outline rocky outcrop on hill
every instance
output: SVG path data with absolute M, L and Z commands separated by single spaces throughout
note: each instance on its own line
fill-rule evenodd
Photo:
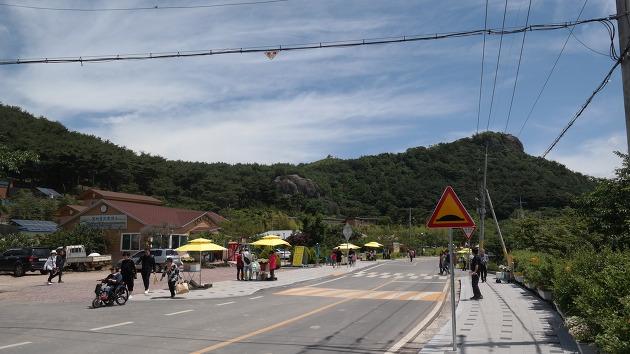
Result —
M 276 177 L 273 182 L 279 189 L 282 194 L 287 197 L 290 197 L 298 194 L 310 199 L 319 199 L 328 209 L 338 210 L 339 208 L 338 204 L 322 190 L 310 179 L 302 177 L 298 175 L 286 175 Z

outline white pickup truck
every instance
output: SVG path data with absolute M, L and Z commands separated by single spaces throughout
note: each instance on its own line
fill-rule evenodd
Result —
M 66 250 L 66 258 L 65 267 L 75 269 L 82 272 L 91 269 L 100 270 L 104 267 L 110 265 L 112 259 L 111 255 L 101 255 L 97 253 L 91 253 L 90 255 L 86 255 L 86 251 L 84 245 L 69 245 Z M 57 250 L 58 255 L 62 247 L 58 247 Z

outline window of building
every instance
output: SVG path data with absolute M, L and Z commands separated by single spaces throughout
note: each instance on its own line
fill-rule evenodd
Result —
M 136 234 L 122 234 L 121 237 L 121 250 L 139 250 L 140 248 L 140 234 L 138 233 Z
M 187 242 L 187 235 L 174 235 L 176 234 L 170 236 L 172 236 L 171 242 L 172 241 L 172 248 L 174 249 L 182 246 L 186 244 Z

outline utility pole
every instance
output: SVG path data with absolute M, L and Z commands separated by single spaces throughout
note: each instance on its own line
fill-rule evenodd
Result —
M 486 204 L 486 192 L 487 172 L 488 150 L 488 146 L 486 142 L 486 148 L 484 162 L 483 180 L 483 184 L 481 188 L 481 197 L 480 220 L 479 244 L 479 248 L 484 248 L 484 231 L 486 208 L 485 210 Z
M 409 240 L 411 240 L 411 214 L 412 208 L 409 208 L 409 222 L 408 220 L 409 224 L 408 233 Z
M 630 35 L 630 20 L 628 12 L 630 9 L 630 0 L 616 0 L 619 41 L 619 47 L 621 58 L 621 68 L 624 99 L 627 142 L 628 151 L 630 154 L 630 62 L 627 60 L 630 59 L 630 52 L 626 52 L 626 48 L 628 47 Z

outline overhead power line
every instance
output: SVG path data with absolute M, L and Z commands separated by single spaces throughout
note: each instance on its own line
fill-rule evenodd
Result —
M 35 10 L 58 11 L 67 11 L 90 12 L 124 11 L 160 10 L 175 9 L 191 9 L 208 8 L 232 6 L 254 5 L 292 1 L 290 0 L 261 0 L 263 1 L 258 1 L 234 3 L 228 3 L 208 5 L 177 6 L 160 6 L 156 5 L 151 7 L 119 8 L 98 8 L 94 9 L 78 8 L 64 8 L 42 7 L 22 5 L 1 3 L 0 6 L 21 8 Z
M 497 35 L 514 34 L 529 31 L 545 31 L 563 29 L 591 22 L 607 21 L 616 16 L 563 23 L 533 25 L 505 30 L 489 29 L 458 32 L 439 33 L 428 35 L 418 35 L 343 41 L 288 45 L 226 49 L 167 52 L 158 53 L 126 54 L 99 56 L 64 57 L 48 58 L 20 59 L 1 60 L 0 65 L 27 64 L 78 63 L 94 63 L 127 60 L 143 60 L 217 55 L 222 54 L 232 54 L 255 53 L 273 51 L 283 51 L 306 50 L 328 48 L 344 48 L 369 45 L 380 45 L 410 42 L 457 38 L 481 35 Z

